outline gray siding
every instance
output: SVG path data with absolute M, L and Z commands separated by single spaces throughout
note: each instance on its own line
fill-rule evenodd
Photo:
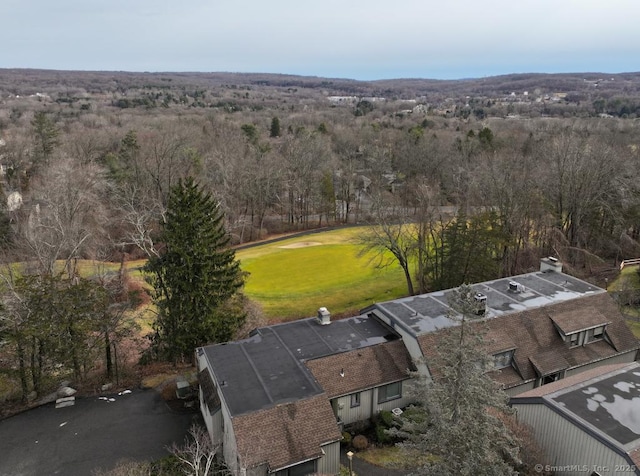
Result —
M 505 392 L 509 397 L 515 396 L 529 390 L 533 389 L 535 386 L 535 380 L 530 381 L 530 382 L 520 385 L 506 389 L 505 388 Z
M 634 362 L 637 350 L 636 352 L 635 348 L 633 351 L 615 355 L 607 359 L 585 365 L 569 370 L 565 374 L 565 378 L 576 374 L 582 372 L 604 365 L 609 365 L 623 363 L 630 363 Z
M 409 392 L 410 380 L 401 381 L 401 397 L 397 399 L 392 400 L 378 404 L 378 387 L 366 390 L 360 391 L 360 405 L 355 407 L 351 407 L 351 394 L 335 398 L 332 403 L 337 416 L 345 425 L 367 420 L 382 410 L 391 410 L 398 407 L 405 407 L 410 404 L 414 403 L 414 399 L 408 396 Z
M 213 441 L 222 445 L 222 456 L 230 471 L 234 475 L 239 475 L 244 476 L 244 471 L 239 467 L 238 460 L 238 453 L 236 440 L 228 407 L 220 391 L 218 394 L 221 401 L 221 408 L 207 419 L 208 411 L 202 413 Z M 202 369 L 209 368 L 205 354 L 198 356 L 198 369 Z M 212 378 L 217 389 L 220 387 L 213 374 Z
M 391 411 L 393 408 L 404 407 L 415 402 L 414 398 L 408 396 L 408 390 L 411 385 L 409 380 L 405 380 L 401 382 L 401 397 L 397 399 L 392 400 L 378 404 L 378 388 L 374 388 L 372 405 L 373 411 L 373 415 L 383 410 Z
M 616 465 L 628 465 L 627 460 L 622 456 L 543 404 L 522 404 L 514 403 L 512 407 L 516 408 L 518 421 L 525 423 L 533 428 L 536 439 L 545 451 L 548 461 L 539 463 L 552 465 L 556 475 L 583 476 L 592 472 L 595 467 L 608 467 L 611 471 L 600 471 L 601 474 L 631 474 L 613 471 Z
M 334 407 L 336 410 L 338 418 L 346 425 L 359 421 L 366 420 L 371 417 L 373 388 L 360 392 L 360 405 L 356 407 L 351 407 L 351 395 L 339 397 L 335 400 Z
M 338 475 L 340 470 L 340 442 L 333 442 L 335 443 L 330 443 L 321 447 L 325 454 L 319 459 L 317 468 L 319 473 L 325 475 Z

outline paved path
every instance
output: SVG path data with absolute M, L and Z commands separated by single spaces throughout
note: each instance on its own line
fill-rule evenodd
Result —
M 167 454 L 166 447 L 173 442 L 181 444 L 197 413 L 173 413 L 155 390 L 135 390 L 130 394 L 109 396 L 116 400 L 111 402 L 94 397 L 77 399 L 74 406 L 57 409 L 51 403 L 0 421 L 0 476 L 82 475 L 89 476 L 95 468 L 112 469 L 119 460 L 126 459 L 140 461 L 158 459 Z

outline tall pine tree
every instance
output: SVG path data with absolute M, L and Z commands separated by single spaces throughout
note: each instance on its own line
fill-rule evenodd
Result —
M 483 321 L 475 322 L 479 305 L 472 287 L 465 285 L 452 291 L 448 298 L 450 305 L 457 312 L 449 314 L 451 318 L 459 320 L 459 325 L 443 331 L 433 349 L 433 357 L 428 364 L 434 374 L 432 382 L 416 376 L 414 389 L 417 405 L 400 417 L 401 429 L 391 430 L 392 435 L 404 438 L 400 446 L 409 451 L 408 456 L 420 455 L 415 464 L 414 476 L 503 476 L 517 474 L 521 467 L 519 442 L 505 423 L 509 411 L 506 393 L 485 373 L 493 368 L 493 359 L 486 354 L 483 338 L 485 333 Z
M 224 228 L 224 216 L 217 202 L 189 177 L 171 188 L 166 218 L 160 238 L 165 247 L 160 256 L 151 258 L 145 268 L 148 282 L 153 286 L 152 297 L 157 307 L 157 316 L 154 326 L 153 348 L 159 357 L 175 362 L 191 355 L 195 348 L 205 344 L 229 341 L 245 319 L 238 297 L 238 293 L 243 284 L 243 276 L 233 250 L 229 248 L 229 237 Z

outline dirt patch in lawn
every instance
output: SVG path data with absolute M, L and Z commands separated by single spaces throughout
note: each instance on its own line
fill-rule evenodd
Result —
M 323 244 L 319 242 L 307 241 L 303 241 L 305 242 L 298 242 L 287 245 L 280 246 L 279 248 L 288 249 L 292 249 L 303 248 L 313 246 L 318 246 Z

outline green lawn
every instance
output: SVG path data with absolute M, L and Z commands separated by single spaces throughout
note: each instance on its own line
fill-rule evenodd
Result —
M 632 266 L 627 266 L 623 268 L 615 280 L 614 280 L 609 284 L 608 289 L 610 291 L 621 291 L 625 289 L 640 289 L 640 276 L 638 273 L 638 265 Z
M 355 240 L 363 230 L 362 226 L 307 235 L 236 251 L 236 257 L 240 260 L 242 269 L 250 273 L 245 286 L 246 295 L 260 304 L 267 318 L 273 321 L 289 320 L 315 315 L 319 307 L 327 307 L 333 314 L 354 312 L 373 303 L 397 298 L 407 294 L 406 285 L 401 268 L 396 264 L 378 270 L 370 260 L 370 256 L 358 257 L 359 246 Z M 88 276 L 107 272 L 116 273 L 121 264 L 82 260 L 77 262 L 81 275 Z M 144 282 L 140 269 L 147 260 L 138 260 L 125 263 L 132 279 Z
M 261 304 L 266 315 L 273 320 L 287 320 L 314 315 L 319 307 L 325 306 L 333 313 L 352 312 L 376 302 L 397 298 L 406 294 L 406 285 L 401 269 L 396 265 L 377 270 L 369 261 L 369 257 L 358 257 L 359 246 L 353 241 L 362 228 L 350 228 L 305 236 L 238 251 L 236 255 L 241 262 L 242 269 L 251 273 L 244 288 L 247 295 Z

